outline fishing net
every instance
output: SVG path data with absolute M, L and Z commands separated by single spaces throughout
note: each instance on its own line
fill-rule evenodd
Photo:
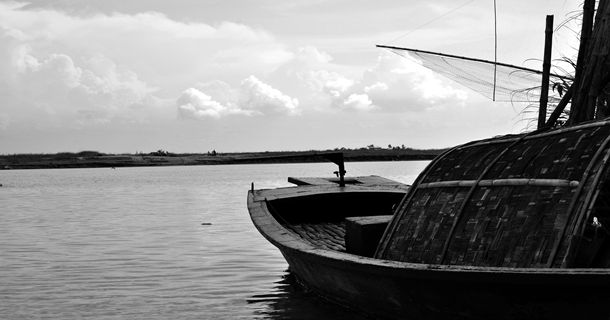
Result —
M 542 78 L 542 72 L 531 69 L 489 61 L 405 48 L 379 46 L 406 58 L 413 60 L 425 67 L 489 98 L 496 101 L 533 103 L 539 101 Z M 572 83 L 570 78 L 554 74 L 550 74 L 549 103 L 557 103 L 563 93 L 562 88 L 567 86 L 557 86 L 556 84 Z

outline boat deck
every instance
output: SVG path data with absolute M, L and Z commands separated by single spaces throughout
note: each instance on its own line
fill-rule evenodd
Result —
M 303 223 L 286 225 L 289 229 L 314 246 L 323 249 L 345 252 L 345 234 L 346 226 L 345 222 L 326 222 L 322 223 Z

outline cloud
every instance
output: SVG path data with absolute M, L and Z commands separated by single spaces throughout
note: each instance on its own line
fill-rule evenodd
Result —
M 187 118 L 198 119 L 202 119 L 210 117 L 213 118 L 219 118 L 223 116 L 239 114 L 244 115 L 251 115 L 255 113 L 251 111 L 239 109 L 235 105 L 231 104 L 224 105 L 212 99 L 212 97 L 197 89 L 193 88 L 186 89 L 178 99 L 176 103 L 180 116 Z
M 317 91 L 325 92 L 335 98 L 337 98 L 344 94 L 350 87 L 354 85 L 355 81 L 335 72 L 324 70 L 313 70 L 299 73 L 299 78 L 306 82 L 308 86 Z
M 243 115 L 247 116 L 260 115 L 270 115 L 279 114 L 296 115 L 300 113 L 298 100 L 287 95 L 251 75 L 242 81 L 240 87 L 235 89 L 226 83 L 221 81 L 214 81 L 206 83 L 200 83 L 195 86 L 198 88 L 190 88 L 184 91 L 176 101 L 176 105 L 180 116 L 187 118 L 198 119 L 213 118 L 217 119 L 223 117 L 233 115 Z
M 300 112 L 298 108 L 299 103 L 298 99 L 289 97 L 280 91 L 261 81 L 252 75 L 241 82 L 241 95 L 239 105 L 246 109 L 261 111 L 264 113 L 270 113 L 289 114 L 294 115 Z
M 96 56 L 83 59 L 77 63 L 73 58 L 65 54 L 55 53 L 44 56 L 36 56 L 28 45 L 20 45 L 12 48 L 12 64 L 2 66 L 3 73 L 0 77 L 7 83 L 12 94 L 5 103 L 21 105 L 21 113 L 30 112 L 39 116 L 53 117 L 62 122 L 95 123 L 103 123 L 108 121 L 112 118 L 137 118 L 141 116 L 132 113 L 132 106 L 150 103 L 154 99 L 152 95 L 155 90 L 139 78 L 133 71 L 119 67 L 114 62 L 103 56 Z M 6 34 L 0 38 L 7 38 Z
M 177 106 L 180 114 L 186 117 L 199 118 L 211 117 L 215 118 L 219 118 L 222 114 L 227 112 L 228 108 L 211 99 L 211 97 L 200 91 L 194 88 L 189 88 L 183 92 L 177 101 Z
M 206 74 L 206 81 L 214 79 L 234 81 L 250 74 L 264 74 L 293 58 L 293 53 L 275 39 L 273 35 L 265 30 L 234 22 L 222 21 L 214 24 L 192 21 L 179 21 L 157 12 L 148 12 L 129 14 L 116 12 L 107 14 L 98 13 L 79 15 L 47 8 L 32 8 L 23 4 L 0 2 L 0 29 L 11 36 L 18 45 L 28 45 L 34 56 L 43 57 L 56 53 L 78 58 L 96 56 L 103 56 L 128 68 L 152 86 L 160 88 L 161 95 L 173 96 Z
M 256 78 L 248 79 L 242 84 L 243 88 L 228 89 L 225 82 L 218 80 L 214 89 L 212 79 L 242 80 L 245 74 L 263 74 L 293 58 L 294 53 L 286 50 L 268 31 L 229 21 L 222 21 L 214 25 L 201 22 L 186 22 L 174 20 L 161 13 L 149 12 L 131 14 L 121 13 L 90 13 L 79 15 L 50 8 L 36 8 L 15 2 L 0 2 L 0 97 L 11 122 L 3 121 L 3 128 L 15 124 L 37 123 L 42 127 L 71 125 L 106 124 L 112 121 L 133 122 L 153 120 L 162 121 L 175 121 L 175 109 L 171 108 L 172 102 L 177 105 L 181 116 L 197 118 L 274 113 L 297 114 L 298 102 Z M 184 90 L 204 73 L 206 85 L 198 84 L 189 89 Z M 243 107 L 237 105 L 243 99 Z
M 371 92 L 381 92 L 386 91 L 389 89 L 388 85 L 382 82 L 377 82 L 369 86 L 365 86 L 364 88 L 364 92 L 368 93 Z
M 143 31 L 147 31 L 154 35 L 164 34 L 173 36 L 171 38 L 204 40 L 229 39 L 244 42 L 254 42 L 269 41 L 273 39 L 272 35 L 265 31 L 234 22 L 225 21 L 213 26 L 209 24 L 198 22 L 184 22 L 171 19 L 162 13 L 150 11 L 131 14 L 116 12 L 109 14 L 96 13 L 79 16 L 48 8 L 29 8 L 25 3 L 3 2 L 0 5 L 0 17 L 3 25 L 9 26 L 22 31 L 31 38 L 48 39 L 60 39 L 66 37 L 70 32 L 74 32 L 73 36 L 81 36 L 94 29 L 101 31 L 112 31 L 121 30 L 125 32 L 124 36 L 139 34 Z
M 67 126 L 82 127 L 93 124 L 105 124 L 113 120 L 130 123 L 144 121 L 166 114 L 162 109 L 162 100 L 153 94 L 158 90 L 145 81 L 133 70 L 100 53 L 89 53 L 85 51 L 71 52 L 70 45 L 75 45 L 62 37 L 59 26 L 79 20 L 58 12 L 41 10 L 34 12 L 23 10 L 14 3 L 12 7 L 4 3 L 0 3 L 0 94 L 5 114 L 11 121 L 4 121 L 4 127 L 8 130 L 12 126 L 33 126 L 38 128 L 61 127 Z M 35 19 L 35 13 L 41 15 L 40 21 Z M 50 22 L 53 18 L 57 18 L 56 25 Z M 83 46 L 88 45 L 90 41 L 83 41 Z
M 414 62 L 386 52 L 381 52 L 376 62 L 368 68 L 356 69 L 334 63 L 331 55 L 308 45 L 295 51 L 294 58 L 277 69 L 269 78 L 273 83 L 293 83 L 293 92 L 297 92 L 302 109 L 311 112 L 335 112 L 350 111 L 385 113 L 410 112 L 421 112 L 428 110 L 463 104 L 467 96 L 465 92 L 452 86 L 449 82 Z
M 78 94 L 101 99 L 96 101 L 107 100 L 120 107 L 140 102 L 148 95 L 155 90 L 139 79 L 135 73 L 129 70 L 119 68 L 114 62 L 102 56 L 97 56 L 82 61 L 80 66 L 76 65 L 72 58 L 64 54 L 52 54 L 46 57 L 39 59 L 29 54 L 25 54 L 17 65 L 18 74 L 34 93 L 50 94 L 52 90 L 73 91 Z
M 360 82 L 363 91 L 367 93 L 375 105 L 388 112 L 420 112 L 432 109 L 463 105 L 468 97 L 466 91 L 456 88 L 448 81 L 437 75 L 413 61 L 394 55 L 383 53 L 378 57 L 377 64 L 365 72 Z
M 375 107 L 367 94 L 361 94 L 353 93 L 347 97 L 348 98 L 343 101 L 343 105 L 347 108 L 362 111 L 368 111 L 376 108 Z

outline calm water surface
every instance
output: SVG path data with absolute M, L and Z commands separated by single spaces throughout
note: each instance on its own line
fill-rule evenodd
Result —
M 0 272 L 0 319 L 283 319 L 359 318 L 346 310 L 325 303 L 299 288 L 287 271 L 287 264 L 277 249 L 264 240 L 251 223 L 246 208 L 246 193 L 253 181 L 257 188 L 271 188 L 290 185 L 285 181 L 287 176 L 328 176 L 336 169 L 333 164 L 289 164 L 100 169 L 26 170 L 0 171 Z M 376 174 L 410 184 L 428 162 L 369 162 L 345 164 L 348 176 Z

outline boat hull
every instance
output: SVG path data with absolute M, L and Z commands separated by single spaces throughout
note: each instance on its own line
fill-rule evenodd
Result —
M 277 219 L 278 214 L 270 203 L 276 200 L 296 199 L 294 211 L 303 211 L 302 207 L 313 194 L 322 194 L 329 200 L 335 195 L 345 198 L 347 193 L 352 193 L 355 199 L 367 198 L 367 186 L 336 188 L 331 187 L 320 188 L 303 188 L 299 187 L 275 190 L 251 191 L 248 198 L 248 206 L 253 222 L 262 235 L 280 250 L 288 263 L 291 271 L 303 285 L 326 299 L 376 317 L 394 319 L 597 319 L 607 319 L 610 315 L 610 274 L 607 269 L 524 269 L 434 265 L 400 262 L 370 258 L 313 246 L 286 228 Z M 374 187 L 369 191 L 376 194 L 397 193 L 398 189 Z M 289 206 L 284 205 L 282 211 L 289 211 Z
M 290 266 L 290 271 L 294 273 L 302 284 L 326 299 L 345 306 L 356 309 L 373 316 L 391 319 L 513 319 L 607 319 L 609 315 L 607 307 L 610 300 L 608 296 L 607 287 L 589 283 L 597 280 L 588 279 L 581 284 L 576 281 L 572 275 L 546 277 L 523 274 L 517 275 L 484 274 L 479 271 L 470 272 L 427 270 L 414 267 L 403 266 L 397 267 L 375 265 L 369 261 L 356 259 L 343 259 L 320 254 L 279 248 Z

